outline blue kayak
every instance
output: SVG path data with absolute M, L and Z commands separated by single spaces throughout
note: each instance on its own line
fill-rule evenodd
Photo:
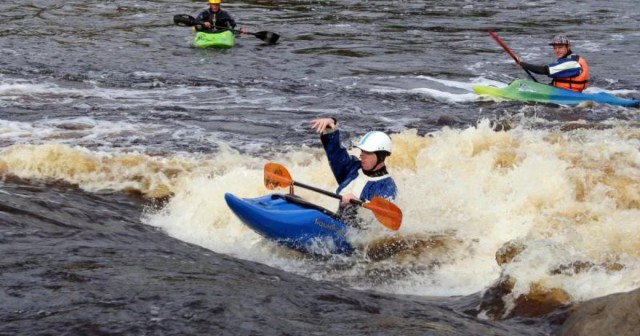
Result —
M 478 94 L 512 100 L 523 101 L 546 103 L 551 103 L 561 105 L 577 105 L 584 102 L 590 101 L 598 103 L 629 107 L 636 107 L 640 106 L 640 101 L 631 99 L 620 98 L 604 92 L 596 93 L 581 93 L 563 89 L 540 83 L 520 79 L 514 81 L 507 86 L 500 88 L 492 86 L 478 85 L 473 85 L 473 90 Z
M 225 199 L 229 207 L 242 222 L 257 233 L 264 237 L 287 247 L 304 253 L 317 254 L 350 254 L 354 249 L 345 236 L 348 227 L 336 218 L 335 214 L 323 208 L 308 202 L 298 196 L 281 194 L 270 194 L 262 197 L 245 199 L 226 193 Z

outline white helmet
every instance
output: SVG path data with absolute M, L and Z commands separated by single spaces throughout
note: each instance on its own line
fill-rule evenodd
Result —
M 356 146 L 358 148 L 364 151 L 369 152 L 387 151 L 390 155 L 392 151 L 392 144 L 391 140 L 389 136 L 383 132 L 377 131 L 371 131 L 364 135 Z

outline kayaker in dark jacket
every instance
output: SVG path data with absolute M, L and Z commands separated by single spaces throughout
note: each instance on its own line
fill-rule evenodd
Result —
M 397 195 L 397 188 L 393 178 L 389 175 L 385 163 L 386 157 L 390 156 L 392 151 L 391 139 L 384 132 L 373 131 L 364 135 L 356 146 L 361 150 L 359 158 L 350 155 L 340 142 L 340 132 L 337 128 L 336 118 L 321 118 L 312 120 L 311 125 L 314 130 L 321 134 L 321 141 L 325 150 L 331 169 L 338 184 L 337 193 L 342 196 L 339 214 L 350 217 L 356 208 L 349 205 L 351 199 L 358 199 L 362 201 L 369 201 L 375 196 L 382 197 L 389 200 L 394 200 Z
M 550 44 L 553 48 L 554 53 L 557 59 L 555 62 L 547 65 L 536 65 L 524 62 L 519 58 L 519 65 L 525 69 L 538 74 L 543 74 L 552 78 L 551 85 L 557 87 L 574 91 L 581 92 L 588 86 L 589 74 L 589 69 L 587 64 L 583 57 L 573 54 L 571 50 L 569 41 L 567 37 L 563 35 L 557 35 L 552 40 Z
M 216 30 L 233 29 L 236 27 L 236 23 L 229 13 L 225 11 L 220 8 L 221 0 L 208 0 L 209 8 L 201 12 L 196 19 L 195 24 L 196 30 Z

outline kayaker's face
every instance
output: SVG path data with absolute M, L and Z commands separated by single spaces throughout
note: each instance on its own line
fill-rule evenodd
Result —
M 361 165 L 362 169 L 366 171 L 370 171 L 375 170 L 373 169 L 378 167 L 376 167 L 377 161 L 377 157 L 375 153 L 373 152 L 369 152 L 361 150 L 360 157 Z
M 220 8 L 220 4 L 209 4 L 210 8 L 211 11 L 214 12 L 218 12 Z
M 557 58 L 561 58 L 567 54 L 569 49 L 568 45 L 553 45 L 553 50 L 556 57 Z

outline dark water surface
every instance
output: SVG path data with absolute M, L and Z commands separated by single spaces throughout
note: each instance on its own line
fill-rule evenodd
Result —
M 24 184 L 19 181 L 3 183 L 2 203 L 2 300 L 0 333 L 4 335 L 38 334 L 53 335 L 143 334 L 148 335 L 183 334 L 259 335 L 303 334 L 457 334 L 476 333 L 489 335 L 534 334 L 538 332 L 517 327 L 517 323 L 496 323 L 476 320 L 464 314 L 454 312 L 436 300 L 431 301 L 415 297 L 402 297 L 349 290 L 335 284 L 313 281 L 262 265 L 225 256 L 175 240 L 135 219 L 141 210 L 135 199 L 113 194 L 89 194 L 64 186 Z
M 563 319 L 555 315 L 490 321 L 478 309 L 481 294 L 502 271 L 493 264 L 494 246 L 513 239 L 494 232 L 495 241 L 485 243 L 486 229 L 506 218 L 511 230 L 540 219 L 521 218 L 505 203 L 496 216 L 478 216 L 475 210 L 492 204 L 441 201 L 437 207 L 423 201 L 445 179 L 452 190 L 466 182 L 470 195 L 491 185 L 520 187 L 554 162 L 541 148 L 555 147 L 568 162 L 580 162 L 580 153 L 596 153 L 601 143 L 614 148 L 577 168 L 587 170 L 577 191 L 553 180 L 563 191 L 546 189 L 528 199 L 561 203 L 559 194 L 577 194 L 578 202 L 616 203 L 619 210 L 603 210 L 596 216 L 580 216 L 583 206 L 566 205 L 562 210 L 580 213 L 570 218 L 584 224 L 585 218 L 616 218 L 615 223 L 626 223 L 638 212 L 638 147 L 640 117 L 639 110 L 592 104 L 574 108 L 481 100 L 471 90 L 472 84 L 506 82 L 526 76 L 485 32 L 493 28 L 522 58 L 543 64 L 553 57 L 547 41 L 556 33 L 566 33 L 591 66 L 592 89 L 638 99 L 639 12 L 637 1 L 243 1 L 225 1 L 223 5 L 248 31 L 273 31 L 282 35 L 277 45 L 266 45 L 251 35 L 238 37 L 234 49 L 203 50 L 190 47 L 191 29 L 172 25 L 173 14 L 196 14 L 207 6 L 204 1 L 3 0 L 0 4 L 0 170 L 5 178 L 0 190 L 0 335 L 121 335 L 209 334 L 240 335 L 374 334 L 387 335 L 545 335 L 556 331 Z M 263 161 L 285 159 L 297 167 L 321 167 L 317 138 L 308 129 L 308 120 L 320 116 L 336 116 L 347 136 L 356 136 L 373 127 L 408 138 L 395 163 L 408 197 L 400 199 L 409 233 L 423 232 L 425 226 L 445 234 L 470 230 L 469 236 L 455 234 L 460 247 L 431 256 L 427 264 L 407 257 L 372 266 L 369 260 L 343 263 L 291 257 L 235 225 L 217 194 L 230 191 L 256 196 Z M 499 154 L 503 161 L 517 160 L 519 148 L 544 162 L 521 179 L 505 177 L 475 188 L 473 173 L 485 166 L 482 160 L 459 162 L 472 168 L 462 173 L 446 170 L 465 149 L 466 133 L 450 135 L 448 149 L 420 155 L 429 134 L 475 127 L 482 119 L 509 131 L 517 141 Z M 637 287 L 632 281 L 620 284 L 613 273 L 600 287 L 585 289 L 570 280 L 547 281 L 568 292 L 574 302 Z M 578 255 L 599 264 L 618 258 L 631 279 L 639 273 L 639 257 L 632 246 L 616 250 L 608 245 Z M 541 226 L 516 236 L 543 251 L 556 251 L 540 241 L 571 229 Z M 582 248 L 579 231 L 555 246 L 567 243 L 570 247 L 548 257 L 556 260 Z M 637 227 L 619 227 L 607 222 L 614 234 L 637 233 Z M 429 156 L 431 161 L 403 162 L 403 151 L 417 157 Z M 501 142 L 486 134 L 476 136 L 475 145 Z M 429 167 L 442 167 L 446 174 L 430 180 Z M 531 213 L 556 214 L 543 207 Z M 589 184 L 606 183 L 607 192 Z M 428 195 L 411 189 L 422 184 Z M 530 281 L 545 282 L 547 274 Z M 305 179 L 326 180 L 309 174 Z

